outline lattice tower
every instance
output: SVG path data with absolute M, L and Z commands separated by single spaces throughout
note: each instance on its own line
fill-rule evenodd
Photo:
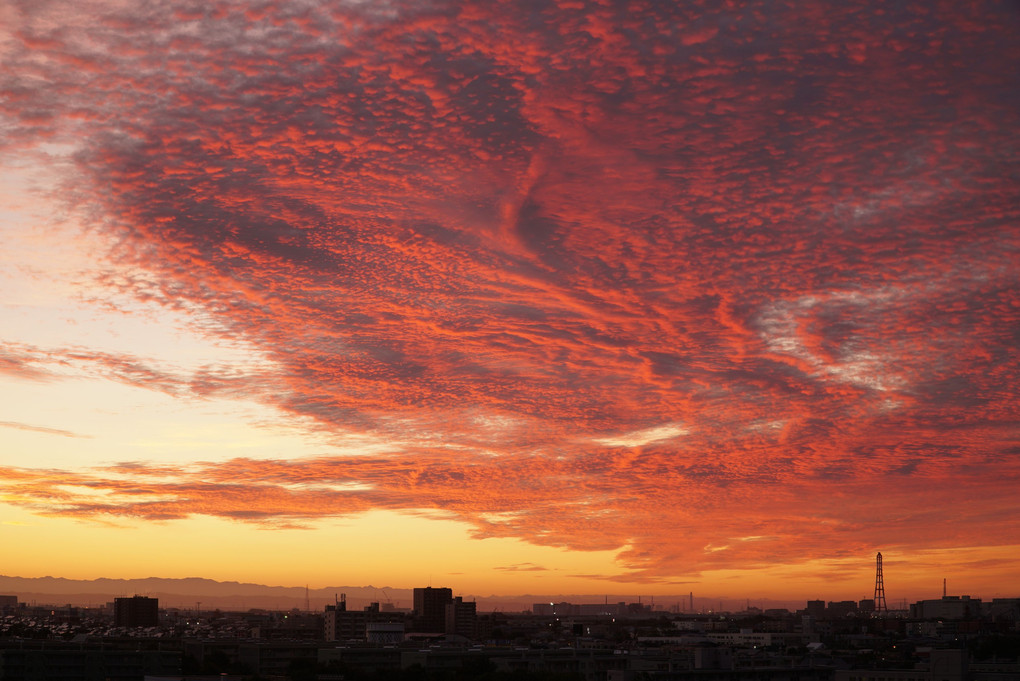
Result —
M 884 586 L 883 571 L 882 554 L 878 551 L 876 561 L 876 573 L 874 594 L 875 612 L 887 612 L 888 610 Z

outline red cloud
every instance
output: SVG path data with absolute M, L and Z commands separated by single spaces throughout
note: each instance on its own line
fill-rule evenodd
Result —
M 194 13 L 159 10 L 142 21 L 125 8 L 52 32 L 46 9 L 26 10 L 26 43 L 8 46 L 5 116 L 17 134 L 40 142 L 62 130 L 84 143 L 74 166 L 115 257 L 148 275 L 115 281 L 121 290 L 181 307 L 199 306 L 273 359 L 272 373 L 247 378 L 215 367 L 188 377 L 140 360 L 72 348 L 54 355 L 110 378 L 181 395 L 253 394 L 328 431 L 373 433 L 394 444 L 386 457 L 193 465 L 149 485 L 146 465 L 80 474 L 28 471 L 8 484 L 20 502 L 52 514 L 173 518 L 198 512 L 253 522 L 295 522 L 371 509 L 442 509 L 474 525 L 479 536 L 507 536 L 580 549 L 631 547 L 621 560 L 651 580 L 707 567 L 795 561 L 878 544 L 945 547 L 964 540 L 997 543 L 1016 534 L 1017 253 L 1020 195 L 1006 170 L 1018 155 L 1016 17 L 993 3 L 902 8 L 882 18 L 863 3 L 790 9 L 759 3 L 729 11 L 707 3 L 592 4 L 541 2 L 531 11 L 454 2 L 421 6 L 312 7 L 302 14 L 277 4 Z M 0 370 L 31 376 L 34 363 L 17 352 L 0 357 Z M 103 501 L 54 488 L 68 483 L 109 491 Z

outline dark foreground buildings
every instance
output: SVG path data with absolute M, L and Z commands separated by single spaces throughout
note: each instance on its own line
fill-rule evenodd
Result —
M 0 681 L 285 681 L 1020 681 L 1020 598 L 996 598 L 992 602 L 953 597 L 916 603 L 911 610 L 877 614 L 871 603 L 813 601 L 797 612 L 752 608 L 736 613 L 686 613 L 661 611 L 640 603 L 594 605 L 561 603 L 529 613 L 475 613 L 475 607 L 443 589 L 421 590 L 415 612 L 371 606 L 349 612 L 341 599 L 323 615 L 296 610 L 231 612 L 165 609 L 157 629 L 113 627 L 113 616 L 147 610 L 155 599 L 120 599 L 95 615 L 88 608 L 19 605 L 15 615 L 0 617 Z M 474 622 L 474 636 L 456 632 L 460 622 Z M 444 631 L 422 631 L 428 621 L 436 629 L 441 610 Z

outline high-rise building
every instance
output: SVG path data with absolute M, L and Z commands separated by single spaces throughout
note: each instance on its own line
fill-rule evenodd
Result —
M 140 596 L 136 596 L 129 598 L 114 598 L 114 616 L 115 626 L 128 627 L 153 627 L 159 624 L 158 599 Z
M 414 616 L 415 628 L 421 632 L 446 633 L 446 606 L 453 602 L 452 589 L 448 588 L 440 588 L 426 587 L 424 588 L 414 588 L 413 593 Z
M 477 621 L 476 602 L 464 602 L 462 597 L 458 596 L 445 606 L 445 634 L 457 634 L 469 639 L 475 638 L 477 634 Z

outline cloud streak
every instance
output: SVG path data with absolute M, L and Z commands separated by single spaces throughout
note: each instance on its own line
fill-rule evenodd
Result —
M 14 3 L 15 27 L 2 42 L 4 151 L 27 158 L 47 143 L 77 140 L 71 201 L 110 245 L 104 287 L 216 320 L 203 332 L 245 338 L 270 360 L 259 374 L 214 367 L 189 375 L 132 358 L 81 349 L 58 350 L 62 362 L 181 397 L 248 394 L 324 431 L 370 435 L 391 442 L 391 451 L 373 456 L 190 464 L 171 472 L 136 461 L 131 467 L 49 472 L 12 465 L 4 494 L 44 514 L 165 520 L 199 513 L 270 525 L 373 510 L 441 510 L 471 524 L 478 536 L 505 536 L 574 549 L 622 549 L 621 564 L 650 580 L 716 567 L 788 562 L 888 545 L 941 548 L 973 537 L 990 546 L 1017 535 L 1019 287 L 1020 191 L 1010 172 L 1019 154 L 1017 13 L 1005 3 L 910 4 L 880 14 L 867 3 L 751 4 L 732 10 L 705 3 L 549 2 L 514 7 L 465 2 L 346 4 L 308 2 L 117 4 Z M 6 345 L 0 370 L 29 379 L 47 376 L 38 349 Z
M 0 421 L 0 427 L 10 428 L 20 430 L 73 438 L 88 438 L 92 436 L 75 433 L 67 430 L 34 425 L 17 422 L 4 421 Z

